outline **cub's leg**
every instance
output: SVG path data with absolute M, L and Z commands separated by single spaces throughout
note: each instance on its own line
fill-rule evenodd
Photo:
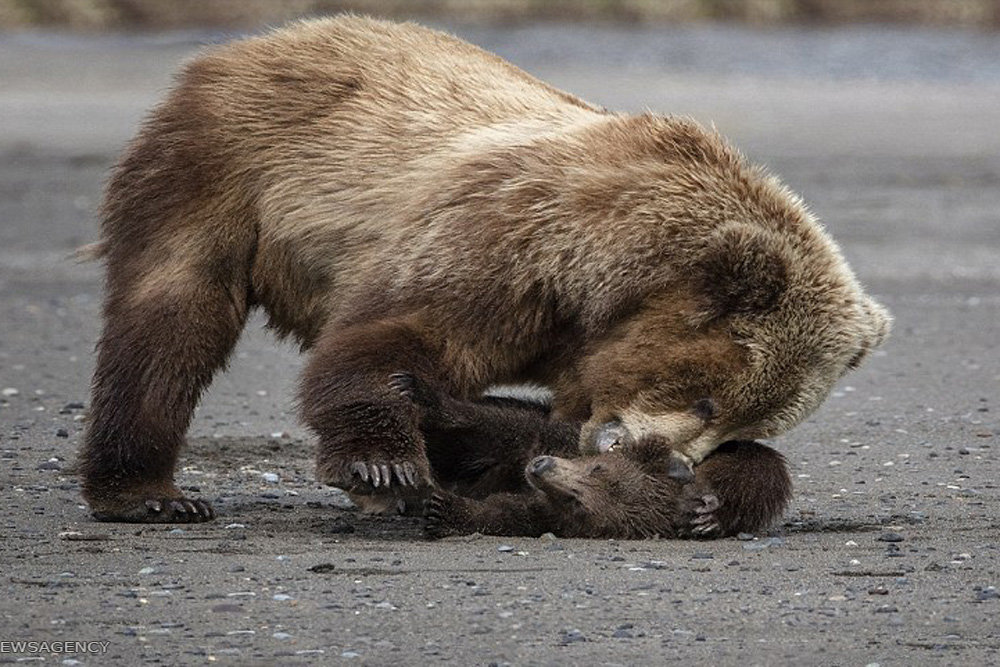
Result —
M 432 476 L 419 427 L 417 409 L 411 400 L 390 384 L 389 377 L 400 369 L 441 382 L 439 355 L 423 335 L 417 322 L 404 319 L 394 319 L 359 325 L 342 330 L 329 326 L 321 335 L 303 375 L 300 398 L 304 420 L 319 437 L 317 475 L 319 480 L 357 494 L 376 493 L 387 495 L 400 491 L 407 496 L 414 489 L 427 487 Z
M 722 444 L 697 467 L 694 484 L 683 485 L 679 502 L 682 510 L 679 532 L 683 536 L 703 538 L 730 536 L 742 532 L 753 533 L 765 530 L 781 518 L 792 495 L 792 484 L 784 457 L 774 449 L 754 441 L 731 441 Z
M 189 260 L 160 248 L 142 251 L 138 242 L 130 247 L 109 247 L 104 323 L 92 387 L 91 418 L 82 449 L 80 465 L 84 496 L 98 520 L 142 522 L 192 522 L 210 520 L 214 513 L 206 501 L 185 497 L 173 482 L 174 467 L 197 400 L 217 369 L 223 366 L 242 329 L 248 311 L 248 293 L 237 262 Z
M 488 535 L 535 537 L 547 532 L 559 533 L 564 521 L 559 515 L 556 506 L 540 492 L 506 493 L 494 494 L 483 500 L 464 497 L 445 491 L 435 491 L 427 502 L 425 509 L 425 531 L 428 537 L 435 538 L 479 532 Z
M 549 419 L 548 404 L 506 397 L 484 396 L 474 400 L 460 399 L 440 390 L 422 378 L 410 373 L 396 372 L 390 378 L 390 385 L 413 402 L 417 409 L 420 427 L 436 483 L 466 496 L 482 499 L 492 493 L 523 491 L 529 488 L 523 472 L 527 463 L 541 453 L 573 456 L 577 453 L 581 423 L 577 422 L 559 422 Z

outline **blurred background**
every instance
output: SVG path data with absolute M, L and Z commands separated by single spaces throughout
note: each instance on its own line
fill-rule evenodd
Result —
M 448 17 L 452 19 L 498 22 L 562 19 L 643 22 L 724 20 L 764 25 L 791 22 L 899 22 L 920 24 L 995 27 L 1000 23 L 1000 1 L 992 0 L 167 0 L 4 0 L 0 5 L 0 27 L 51 26 L 78 29 L 158 29 L 198 26 L 255 26 L 300 16 L 349 10 L 395 17 Z

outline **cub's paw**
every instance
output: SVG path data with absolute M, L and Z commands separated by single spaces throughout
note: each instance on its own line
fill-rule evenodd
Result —
M 209 503 L 201 499 L 181 497 L 155 497 L 135 499 L 123 499 L 102 502 L 93 508 L 92 515 L 97 521 L 137 523 L 198 523 L 212 520 L 215 516 L 214 511 Z
M 691 496 L 686 499 L 682 521 L 687 522 L 679 526 L 679 532 L 682 536 L 703 539 L 708 539 L 720 537 L 722 532 L 722 527 L 716 514 L 722 505 L 719 499 L 714 493 L 709 492 Z
M 461 499 L 454 494 L 438 491 L 431 494 L 424 504 L 424 531 L 428 538 L 437 539 L 453 535 L 457 535 L 463 532 L 454 522 L 455 516 L 459 513 L 456 506 L 461 503 Z
M 436 404 L 435 392 L 427 383 L 411 373 L 399 371 L 390 375 L 389 380 L 389 386 L 393 389 L 419 406 L 426 407 L 430 407 Z
M 422 427 L 444 429 L 460 427 L 468 418 L 468 410 L 465 403 L 436 388 L 419 376 L 406 372 L 397 372 L 390 375 L 389 387 L 408 399 L 415 408 Z

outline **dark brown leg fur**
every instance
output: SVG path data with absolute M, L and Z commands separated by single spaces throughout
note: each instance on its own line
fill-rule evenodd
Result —
M 330 326 L 321 336 L 303 376 L 300 398 L 305 421 L 319 437 L 317 476 L 320 480 L 355 493 L 383 492 L 387 489 L 425 487 L 430 483 L 430 470 L 414 404 L 389 383 L 390 374 L 400 369 L 432 378 L 436 356 L 411 322 L 393 320 L 355 326 L 343 331 Z
M 214 112 L 198 105 L 197 76 L 185 76 L 180 86 L 149 120 L 118 165 L 109 181 L 102 211 L 102 253 L 107 262 L 104 326 L 92 388 L 91 420 L 80 458 L 84 495 L 97 518 L 107 520 L 165 522 L 211 519 L 212 509 L 203 501 L 186 499 L 172 482 L 174 465 L 197 400 L 216 370 L 223 366 L 240 333 L 251 304 L 249 273 L 256 242 L 255 204 L 230 172 L 234 162 L 217 140 Z
M 525 491 L 529 488 L 523 471 L 527 463 L 540 454 L 577 456 L 580 424 L 550 420 L 548 405 L 506 397 L 483 396 L 472 401 L 458 399 L 445 392 L 438 391 L 427 381 L 410 373 L 398 372 L 390 377 L 389 384 L 416 405 L 420 426 L 435 482 L 439 485 L 471 498 L 484 498 L 492 493 Z
M 792 495 L 792 485 L 784 457 L 774 449 L 753 441 L 731 441 L 723 444 L 697 467 L 695 482 L 684 487 L 682 505 L 687 520 L 683 522 L 680 533 L 685 536 L 704 538 L 730 536 L 741 532 L 754 533 L 765 530 L 781 517 Z
M 97 519 L 117 521 L 166 522 L 204 521 L 213 517 L 213 511 L 205 501 L 185 498 L 173 483 L 174 466 L 196 402 L 237 341 L 248 308 L 234 298 L 231 289 L 208 276 L 202 281 L 175 285 L 148 299 L 136 301 L 128 270 L 112 255 L 109 259 L 108 295 L 104 309 L 105 327 L 100 343 L 92 390 L 91 419 L 81 456 L 84 495 Z
M 567 523 L 566 517 L 560 516 L 560 510 L 544 495 L 535 491 L 519 493 L 498 493 L 481 500 L 463 497 L 453 493 L 438 491 L 431 496 L 425 509 L 425 531 L 428 537 L 435 538 L 478 532 L 489 535 L 535 537 L 547 532 L 563 532 L 559 529 Z

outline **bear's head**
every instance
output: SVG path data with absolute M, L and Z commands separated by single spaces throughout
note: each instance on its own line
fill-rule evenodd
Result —
M 589 398 L 581 439 L 582 452 L 594 453 L 629 445 L 649 436 L 663 437 L 677 453 L 673 475 L 690 481 L 692 463 L 697 463 L 724 441 L 768 438 L 786 431 L 817 409 L 841 376 L 855 367 L 886 338 L 892 321 L 884 308 L 864 294 L 836 247 L 817 224 L 782 227 L 731 221 L 715 228 L 668 288 L 648 296 L 632 314 L 618 321 L 589 351 L 579 369 L 582 394 Z

